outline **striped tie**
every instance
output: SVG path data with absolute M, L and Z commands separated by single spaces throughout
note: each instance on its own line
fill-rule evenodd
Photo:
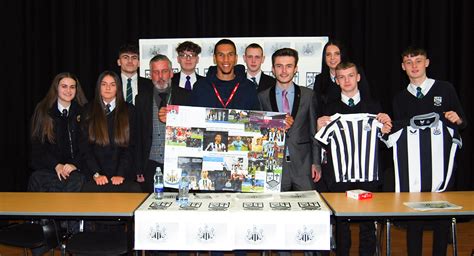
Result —
M 129 103 L 133 103 L 133 95 L 131 83 L 132 79 L 130 78 L 127 79 L 126 97 L 126 101 Z
M 348 102 L 348 106 L 353 107 L 355 106 L 354 101 L 352 98 L 349 98 Z
M 417 91 L 416 96 L 419 100 L 420 99 L 424 97 L 424 94 L 422 93 L 422 89 L 421 87 L 417 87 L 416 90 Z

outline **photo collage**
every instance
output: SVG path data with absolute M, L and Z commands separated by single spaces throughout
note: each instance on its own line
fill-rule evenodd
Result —
M 191 190 L 203 190 L 249 192 L 280 192 L 285 138 L 285 114 L 276 112 L 254 111 L 168 105 L 165 150 L 164 177 L 166 187 L 177 188 L 182 173 L 186 172 L 190 181 Z

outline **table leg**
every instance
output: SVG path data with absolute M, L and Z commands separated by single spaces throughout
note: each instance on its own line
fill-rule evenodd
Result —
M 451 222 L 452 228 L 452 236 L 453 256 L 457 256 L 458 255 L 457 250 L 457 244 L 456 227 L 456 219 L 454 218 L 452 218 L 452 224 Z
M 391 255 L 391 244 L 390 246 L 391 241 L 390 232 L 391 224 L 389 219 L 387 219 L 386 222 L 386 255 L 389 256 Z

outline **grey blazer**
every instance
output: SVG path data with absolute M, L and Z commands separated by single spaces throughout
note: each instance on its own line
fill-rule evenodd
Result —
M 291 174 L 291 180 L 294 182 L 300 179 L 309 179 L 312 183 L 311 176 L 311 163 L 320 166 L 320 147 L 314 137 L 316 130 L 316 114 L 313 91 L 307 88 L 299 86 L 295 84 L 295 96 L 291 115 L 295 119 L 292 127 L 286 132 L 285 148 L 288 147 L 290 156 L 291 164 L 285 164 L 286 159 L 284 159 L 283 174 L 285 177 L 285 169 L 290 168 Z M 278 111 L 278 108 L 275 93 L 275 84 L 271 87 L 263 91 L 258 94 L 262 110 L 267 111 Z

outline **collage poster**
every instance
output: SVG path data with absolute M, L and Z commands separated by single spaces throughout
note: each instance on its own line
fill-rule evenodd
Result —
M 166 187 L 177 188 L 182 173 L 186 172 L 189 178 L 191 190 L 206 190 L 248 192 L 280 192 L 285 138 L 285 114 L 276 112 L 255 111 L 209 108 L 168 105 L 165 148 L 164 177 Z

